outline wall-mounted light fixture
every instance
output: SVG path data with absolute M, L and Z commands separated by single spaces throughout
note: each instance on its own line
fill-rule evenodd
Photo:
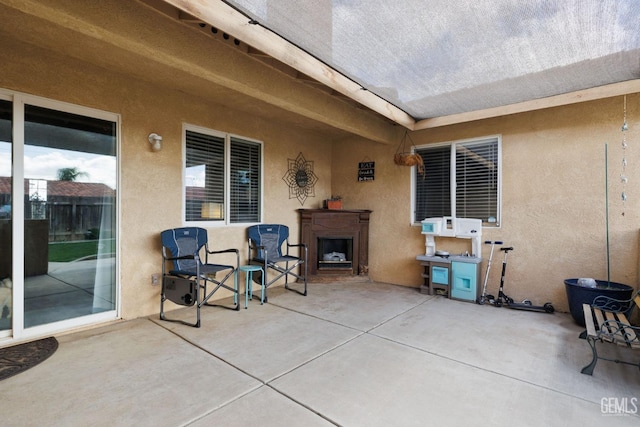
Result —
M 150 133 L 148 137 L 149 143 L 151 144 L 153 152 L 154 151 L 160 151 L 162 148 L 162 140 L 163 140 L 162 136 L 161 136 L 156 133 Z

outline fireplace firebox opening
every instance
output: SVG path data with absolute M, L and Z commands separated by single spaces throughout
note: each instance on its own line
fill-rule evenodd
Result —
M 324 269 L 340 269 L 351 270 L 353 267 L 353 237 L 318 237 L 317 265 L 319 270 Z

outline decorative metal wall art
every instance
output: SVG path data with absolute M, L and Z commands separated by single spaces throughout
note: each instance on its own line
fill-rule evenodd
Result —
M 622 160 L 621 164 L 622 168 L 620 175 L 620 179 L 622 184 L 622 190 L 621 194 L 622 204 L 622 216 L 626 215 L 625 214 L 625 203 L 627 199 L 626 186 L 628 182 L 628 178 L 626 173 L 627 163 L 628 165 L 627 156 L 627 151 L 629 147 L 626 138 L 626 132 L 628 131 L 629 127 L 627 123 L 627 108 L 626 95 L 624 95 L 623 106 L 623 124 L 621 128 L 622 134 Z
M 313 170 L 313 161 L 307 161 L 301 152 L 300 152 L 296 159 L 288 159 L 288 169 L 286 173 L 282 178 L 289 187 L 289 198 L 297 198 L 302 206 L 308 197 L 315 197 L 315 191 L 314 187 L 318 179 Z

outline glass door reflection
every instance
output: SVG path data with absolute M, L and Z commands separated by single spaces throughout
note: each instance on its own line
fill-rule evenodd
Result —
M 12 254 L 12 231 L 11 227 L 12 211 L 11 207 L 12 189 L 12 102 L 0 99 L 0 336 L 6 335 L 12 328 L 13 309 Z
M 29 105 L 25 105 L 24 184 L 24 327 L 26 328 L 112 310 L 116 308 L 116 126 L 115 122 Z

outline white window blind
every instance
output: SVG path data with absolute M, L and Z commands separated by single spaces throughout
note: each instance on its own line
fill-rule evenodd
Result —
M 500 140 L 498 136 L 476 140 L 456 142 L 450 144 L 418 147 L 415 152 L 422 156 L 425 168 L 424 176 L 416 169 L 414 177 L 415 191 L 413 195 L 414 201 L 414 222 L 418 222 L 425 218 L 447 216 L 455 216 L 461 218 L 475 218 L 482 219 L 484 225 L 499 225 Z
M 261 144 L 213 131 L 209 133 L 187 129 L 185 133 L 185 221 L 191 222 L 247 223 L 260 222 L 261 216 L 260 208 L 262 187 L 261 180 Z
M 186 130 L 186 137 L 186 204 L 185 209 L 187 221 L 224 221 L 224 187 L 225 167 L 224 156 L 225 142 L 224 138 Z M 220 208 L 217 214 L 212 213 L 212 207 L 216 206 Z
M 447 216 L 451 216 L 451 196 L 450 192 L 451 184 L 451 164 L 450 160 L 451 146 L 447 145 L 433 148 L 416 150 L 423 158 L 425 169 L 424 176 L 416 171 L 416 220 L 419 221 L 425 218 Z
M 243 223 L 260 221 L 260 190 L 261 186 L 260 179 L 260 167 L 261 163 L 260 152 L 260 145 L 254 142 L 244 140 L 232 137 L 230 147 L 230 194 L 231 198 L 230 209 L 230 216 L 231 222 L 239 222 Z
M 455 177 L 456 181 L 455 212 L 456 217 L 465 218 L 478 218 L 488 223 L 493 223 L 497 222 L 498 190 L 498 147 L 497 140 L 468 143 L 459 143 L 455 145 L 455 158 L 456 170 Z

